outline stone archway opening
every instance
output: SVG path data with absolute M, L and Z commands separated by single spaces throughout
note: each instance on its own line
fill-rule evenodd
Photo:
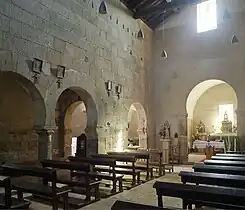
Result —
M 143 106 L 139 103 L 134 103 L 130 106 L 128 114 L 128 146 L 130 147 L 134 146 L 133 147 L 147 148 L 147 119 L 145 111 Z
M 10 72 L 1 72 L 0 77 L 0 158 L 2 161 L 19 162 L 37 161 L 41 154 L 39 149 L 40 145 L 38 140 L 39 138 L 36 132 L 36 130 L 43 128 L 45 124 L 46 112 L 44 101 L 40 93 L 32 82 L 20 75 L 14 72 Z
M 66 157 L 72 155 L 74 155 L 76 151 L 77 139 L 81 134 L 85 134 L 87 138 L 87 141 L 84 147 L 84 156 L 90 155 L 92 153 L 97 153 L 98 149 L 98 136 L 96 131 L 97 123 L 97 110 L 94 101 L 89 93 L 85 90 L 81 88 L 72 87 L 63 91 L 59 97 L 56 106 L 56 124 L 58 127 L 57 139 L 55 147 L 57 147 L 59 152 L 58 152 L 60 157 Z
M 236 115 L 237 105 L 237 98 L 236 94 L 234 90 L 229 84 L 224 81 L 215 79 L 211 79 L 202 82 L 198 84 L 192 89 L 187 98 L 186 105 L 187 115 L 188 113 L 187 122 L 187 129 L 188 143 L 189 149 L 193 150 L 193 143 L 196 139 L 205 140 L 209 137 L 210 140 L 213 136 L 222 138 L 223 135 L 231 135 L 235 136 L 236 134 L 237 119 Z M 225 127 L 221 125 L 226 125 L 221 123 L 227 120 L 227 126 L 232 126 L 228 130 L 224 131 Z M 227 117 L 228 119 L 223 119 Z

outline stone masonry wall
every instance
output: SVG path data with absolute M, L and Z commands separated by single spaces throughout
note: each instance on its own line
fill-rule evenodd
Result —
M 46 107 L 45 127 L 55 127 L 55 110 L 56 102 L 61 92 L 67 88 L 74 86 L 85 89 L 93 97 L 98 111 L 98 123 L 97 130 L 99 138 L 99 153 L 115 148 L 115 146 L 119 131 L 123 133 L 123 140 L 127 140 L 127 116 L 130 105 L 134 102 L 140 102 L 147 111 L 153 107 L 149 102 L 152 91 L 151 77 L 152 63 L 152 32 L 145 24 L 138 20 L 134 20 L 128 10 L 117 0 L 108 1 L 108 14 L 104 15 L 98 13 L 100 1 L 79 0 L 0 0 L 0 71 L 14 71 L 33 81 L 33 75 L 28 66 L 28 61 L 36 57 L 44 61 L 43 71 L 39 77 L 39 83 L 35 85 L 43 97 Z M 61 84 L 61 88 L 56 87 L 57 78 L 50 71 L 58 65 L 63 65 L 67 67 L 66 75 Z M 113 81 L 113 94 L 108 98 L 104 85 L 107 80 Z M 123 90 L 120 99 L 115 96 L 115 84 L 122 84 Z M 137 40 L 137 34 L 139 28 L 143 30 L 145 36 L 144 40 Z M 148 121 L 151 128 L 147 130 L 150 136 L 154 134 L 153 121 Z

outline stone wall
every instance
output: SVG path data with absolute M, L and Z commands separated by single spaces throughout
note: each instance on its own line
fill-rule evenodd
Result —
M 35 85 L 43 98 L 46 108 L 45 129 L 55 129 L 55 108 L 59 95 L 66 89 L 71 87 L 87 91 L 94 101 L 98 112 L 97 129 L 99 140 L 99 152 L 103 152 L 114 148 L 118 137 L 118 133 L 122 132 L 123 140 L 127 140 L 127 116 L 130 105 L 134 102 L 138 102 L 143 105 L 148 116 L 148 110 L 153 109 L 153 102 L 149 99 L 153 93 L 153 87 L 150 81 L 152 76 L 152 31 L 139 20 L 134 20 L 129 12 L 119 0 L 112 0 L 108 2 L 108 14 L 104 15 L 98 13 L 100 1 L 79 0 L 1 0 L 0 5 L 0 70 L 5 71 L 13 71 L 33 81 L 33 74 L 30 70 L 30 62 L 34 58 L 38 58 L 44 61 L 43 72 L 39 75 L 38 84 Z M 62 81 L 60 89 L 57 85 L 57 79 L 54 74 L 57 65 L 64 65 L 67 69 L 65 77 Z M 104 86 L 107 80 L 113 81 L 113 90 L 109 98 Z M 115 93 L 115 87 L 119 83 L 123 88 L 119 101 Z M 143 30 L 145 36 L 144 40 L 137 40 L 137 34 L 139 28 Z M 154 132 L 153 122 L 149 124 L 148 134 L 153 138 Z M 38 126 L 44 126 L 41 122 Z M 149 100 L 152 104 L 147 105 Z
M 172 16 L 165 25 L 160 27 L 154 34 L 154 59 L 155 69 L 154 73 L 155 77 L 155 109 L 159 115 L 156 118 L 156 131 L 159 132 L 159 127 L 165 120 L 169 120 L 172 125 L 173 132 L 179 132 L 179 123 L 182 115 L 187 117 L 186 104 L 187 97 L 192 89 L 200 82 L 211 79 L 218 79 L 226 82 L 233 87 L 236 93 L 238 101 L 238 133 L 242 139 L 245 135 L 245 120 L 244 115 L 245 99 L 243 91 L 245 88 L 245 83 L 243 82 L 244 74 L 244 44 L 245 30 L 243 26 L 245 10 L 245 1 L 241 0 L 232 1 L 226 0 L 217 0 L 217 6 L 218 28 L 208 32 L 197 34 L 197 30 L 196 5 L 191 5 L 185 8 L 179 13 Z M 222 19 L 226 8 L 228 9 L 232 17 L 230 20 Z M 239 42 L 237 45 L 231 44 L 233 34 L 237 35 Z M 161 53 L 164 48 L 168 54 L 168 59 L 161 58 Z M 159 140 L 155 142 L 159 144 Z

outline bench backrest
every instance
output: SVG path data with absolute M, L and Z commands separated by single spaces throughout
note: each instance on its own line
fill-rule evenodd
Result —
M 132 210 L 136 209 L 147 210 L 161 210 L 159 209 L 163 210 L 170 209 L 168 208 L 163 208 L 152 206 L 140 204 L 127 202 L 123 201 L 116 201 L 111 208 L 111 210 Z
M 217 165 L 232 166 L 243 166 L 241 167 L 245 166 L 245 162 L 243 161 L 237 161 L 221 160 L 206 160 L 205 159 L 204 164 L 209 165 Z
M 41 160 L 40 162 L 44 168 L 48 167 L 60 169 L 64 169 L 73 171 L 74 170 L 86 172 L 90 172 L 90 167 L 88 163 L 83 163 L 83 164 L 76 162 L 72 162 L 56 160 Z
M 104 158 L 113 159 L 117 161 L 124 162 L 132 162 L 134 164 L 136 160 L 135 156 L 118 155 L 113 155 L 99 154 L 95 154 L 97 155 L 92 155 L 92 158 Z
M 150 158 L 150 154 L 147 152 L 142 152 L 138 151 L 140 152 L 110 152 L 106 153 L 109 155 L 113 155 L 128 156 L 135 156 L 135 158 L 140 159 L 148 159 Z
M 114 167 L 116 166 L 116 161 L 115 159 L 103 158 L 93 158 L 81 157 L 69 156 L 68 159 L 69 160 L 72 162 L 88 163 L 94 166 L 97 165 L 101 165 L 105 166 Z

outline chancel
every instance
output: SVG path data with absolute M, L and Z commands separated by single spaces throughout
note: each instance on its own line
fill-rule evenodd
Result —
M 245 87 L 244 76 L 245 0 L 239 0 L 71 0 L 0 0 L 0 159 L 1 163 L 0 186 L 5 193 L 0 193 L 0 209 L 98 209 L 184 209 L 196 207 L 227 209 L 245 209 Z

